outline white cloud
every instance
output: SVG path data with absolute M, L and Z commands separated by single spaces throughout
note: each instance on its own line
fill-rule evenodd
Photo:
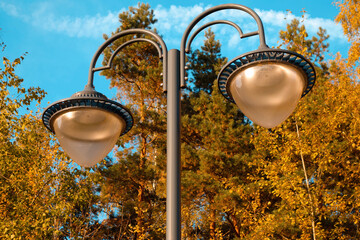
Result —
M 68 16 L 64 16 L 59 18 L 51 14 L 47 15 L 38 15 L 33 19 L 32 24 L 40 27 L 46 30 L 55 32 L 62 33 L 71 37 L 79 37 L 96 38 L 100 37 L 104 33 L 109 33 L 115 29 L 118 25 L 118 19 L 117 14 L 109 12 L 106 16 L 102 16 L 98 14 L 94 16 L 88 16 L 72 18 Z
M 200 5 L 196 5 L 191 7 L 185 7 L 172 5 L 169 9 L 164 8 L 162 5 L 158 5 L 154 10 L 155 16 L 158 20 L 157 26 L 159 29 L 170 30 L 183 33 L 188 25 L 192 20 L 195 17 L 206 9 L 201 3 Z
M 321 27 L 324 29 L 326 29 L 331 38 L 336 38 L 340 40 L 347 40 L 343 32 L 343 30 L 340 24 L 336 24 L 333 20 L 320 18 L 307 18 L 309 19 L 305 19 L 304 23 L 306 27 L 309 31 L 313 33 L 318 31 L 319 27 Z
M 104 33 L 109 33 L 118 27 L 118 13 L 127 10 L 123 9 L 117 12 L 109 12 L 105 15 L 98 14 L 90 16 L 75 17 L 67 16 L 57 16 L 49 11 L 50 6 L 43 4 L 33 12 L 22 11 L 12 4 L 1 2 L 0 7 L 6 14 L 19 18 L 33 25 L 48 31 L 60 33 L 72 37 L 98 38 Z M 197 4 L 190 7 L 186 7 L 173 5 L 168 8 L 158 5 L 154 8 L 155 17 L 159 20 L 155 25 L 160 34 L 164 37 L 165 41 L 170 45 L 174 44 L 178 47 L 183 34 L 187 27 L 194 18 L 212 5 Z M 285 29 L 287 23 L 296 18 L 300 19 L 300 17 L 283 11 L 266 10 L 254 9 L 263 21 L 269 45 L 275 45 L 278 38 L 278 34 L 281 29 Z M 249 14 L 236 10 L 227 10 L 214 13 L 205 18 L 201 23 L 222 19 L 230 20 L 238 24 L 242 28 L 244 33 L 254 31 L 257 29 L 255 20 L 251 19 Z M 310 35 L 316 34 L 319 27 L 325 28 L 332 39 L 336 40 L 340 39 L 346 41 L 341 26 L 336 24 L 332 19 L 313 18 L 307 14 L 304 23 Z M 236 38 L 235 30 L 228 26 L 212 26 L 216 33 L 221 32 L 221 36 L 231 36 L 224 39 L 220 38 L 226 46 L 239 46 L 243 42 Z M 258 41 L 256 37 L 252 37 L 253 41 Z M 197 40 L 194 45 L 201 43 Z
M 255 10 L 262 20 L 264 24 L 268 24 L 274 26 L 282 27 L 286 26 L 286 24 L 295 18 L 297 17 L 291 13 L 281 12 L 283 11 L 265 10 L 255 9 Z
M 43 3 L 36 8 L 34 12 L 22 11 L 13 4 L 1 2 L 0 4 L 0 8 L 7 14 L 13 17 L 19 18 L 23 21 L 28 23 L 36 27 L 49 31 L 67 35 L 71 37 L 75 37 L 96 38 L 101 37 L 103 33 L 109 33 L 118 27 L 118 13 L 125 10 L 125 8 L 118 12 L 108 12 L 107 15 L 103 15 L 97 14 L 93 16 L 74 17 L 66 16 L 57 16 L 49 11 L 49 4 Z
M 266 25 L 273 30 L 278 32 L 281 30 L 285 30 L 286 24 L 290 23 L 295 18 L 303 22 L 309 34 L 313 35 L 317 33 L 320 27 L 326 30 L 329 35 L 331 39 L 341 40 L 342 41 L 347 41 L 343 33 L 342 27 L 334 21 L 330 19 L 318 18 L 314 18 L 307 14 L 303 20 L 300 16 L 296 16 L 291 13 L 289 13 L 278 11 L 272 11 L 274 10 L 267 11 L 256 9 L 254 10 L 258 13 L 264 24 L 266 30 Z
M 8 15 L 16 17 L 19 17 L 19 14 L 17 9 L 15 5 L 3 2 L 0 2 L 0 9 L 5 10 Z
M 208 7 L 205 7 L 201 4 L 197 4 L 197 5 L 190 7 L 177 6 L 173 5 L 168 8 L 166 8 L 161 5 L 157 5 L 154 10 L 155 16 L 158 20 L 155 26 L 159 33 L 163 36 L 166 43 L 170 45 L 174 45 L 178 48 L 180 44 L 182 36 L 187 27 L 191 21 Z
M 206 6 L 199 4 L 189 7 L 177 6 L 173 5 L 168 9 L 159 4 L 155 9 L 155 17 L 159 20 L 156 26 L 159 33 L 163 36 L 167 43 L 176 44 L 176 48 L 180 45 L 180 41 L 183 33 L 192 20 L 198 15 L 210 7 L 210 5 Z M 294 18 L 301 20 L 301 17 L 284 11 L 266 10 L 255 9 L 262 21 L 265 29 L 267 42 L 269 46 L 273 46 L 278 45 L 279 37 L 279 30 L 286 30 L 286 25 L 291 22 Z M 236 10 L 226 10 L 217 12 L 210 15 L 200 22 L 198 26 L 202 23 L 222 19 L 233 21 L 239 25 L 245 33 L 258 30 L 255 20 L 253 20 L 249 14 Z M 310 36 L 315 35 L 320 27 L 324 28 L 330 36 L 330 41 L 339 41 L 343 42 L 347 40 L 342 33 L 342 27 L 330 19 L 316 18 L 306 15 L 304 23 Z M 221 25 L 223 26 L 211 26 L 218 38 L 222 41 L 224 46 L 231 48 L 244 49 L 244 45 L 250 45 L 251 47 L 258 46 L 258 37 L 254 36 L 246 40 L 240 40 L 238 35 L 232 27 Z M 198 39 L 194 42 L 193 47 L 197 47 L 202 43 Z M 199 34 L 200 39 L 203 35 Z

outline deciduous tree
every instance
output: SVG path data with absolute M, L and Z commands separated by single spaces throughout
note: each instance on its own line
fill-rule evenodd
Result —
M 58 239 L 71 238 L 75 239 L 88 237 L 96 231 L 95 225 L 98 208 L 94 207 L 97 202 L 97 197 L 94 189 L 100 178 L 96 182 L 96 174 L 89 176 L 88 172 L 75 168 L 64 154 L 52 135 L 47 132 L 39 119 L 39 107 L 34 104 L 39 104 L 46 92 L 36 87 L 23 88 L 24 80 L 16 74 L 16 68 L 24 59 L 24 55 L 12 61 L 3 56 L 3 64 L 0 70 L 0 197 L 0 238 L 7 239 Z

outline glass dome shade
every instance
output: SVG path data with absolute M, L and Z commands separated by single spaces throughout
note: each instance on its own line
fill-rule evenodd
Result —
M 266 128 L 272 128 L 280 124 L 289 117 L 294 110 L 303 93 L 306 83 L 306 78 L 300 69 L 288 64 L 277 62 L 263 62 L 250 65 L 235 72 L 231 75 L 230 80 L 229 89 L 232 97 L 239 108 L 249 119 L 255 123 Z
M 106 157 L 114 146 L 121 133 L 125 130 L 126 124 L 124 120 L 113 113 L 102 109 L 89 107 L 81 107 L 58 113 L 53 122 L 53 128 L 61 146 L 68 155 L 73 160 L 81 166 L 86 167 L 92 167 Z

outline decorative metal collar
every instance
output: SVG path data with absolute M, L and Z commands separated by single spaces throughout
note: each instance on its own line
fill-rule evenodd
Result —
M 52 104 L 44 110 L 42 117 L 43 122 L 47 129 L 54 133 L 53 122 L 58 115 L 63 112 L 78 108 L 96 108 L 110 112 L 117 115 L 125 121 L 126 125 L 125 130 L 120 134 L 122 135 L 126 134 L 132 127 L 134 122 L 132 116 L 128 110 L 122 105 L 114 101 L 110 100 L 104 95 L 92 89 L 78 92 L 74 94 L 69 98 L 58 101 Z

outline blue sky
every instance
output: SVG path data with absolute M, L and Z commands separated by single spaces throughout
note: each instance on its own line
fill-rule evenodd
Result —
M 109 34 L 119 26 L 118 14 L 127 10 L 129 6 L 136 6 L 139 1 L 119 1 L 109 0 L 105 1 L 93 0 L 54 0 L 50 1 L 32 0 L 0 0 L 0 42 L 4 41 L 7 46 L 4 52 L 0 53 L 11 59 L 18 57 L 24 53 L 29 52 L 17 72 L 25 81 L 25 86 L 39 86 L 48 93 L 41 107 L 46 107 L 48 102 L 52 102 L 69 97 L 75 92 L 82 90 L 87 80 L 88 69 L 92 56 L 100 45 L 104 42 L 103 33 Z M 241 4 L 250 7 L 258 13 L 264 24 L 267 42 L 269 46 L 277 46 L 279 30 L 286 28 L 286 24 L 294 17 L 300 17 L 304 8 L 306 12 L 305 24 L 310 35 L 315 34 L 320 26 L 326 29 L 330 35 L 331 55 L 340 52 L 345 55 L 347 51 L 348 44 L 340 25 L 333 22 L 338 10 L 331 0 L 243 0 L 230 2 Z M 199 14 L 210 7 L 229 2 L 214 0 L 216 1 L 156 1 L 147 1 L 154 10 L 158 22 L 155 26 L 166 42 L 168 49 L 179 48 L 182 35 L 189 23 Z M 235 30 L 230 27 L 215 27 L 217 39 L 221 41 L 223 54 L 230 59 L 258 47 L 258 40 L 255 36 L 246 40 L 240 40 Z M 214 15 L 209 16 L 206 21 L 225 19 L 237 22 L 244 32 L 256 30 L 253 20 L 239 11 L 222 11 Z M 103 78 L 96 76 L 95 81 L 96 90 L 104 93 L 110 98 L 115 97 L 115 90 L 109 90 L 109 82 Z M 199 47 L 203 40 L 202 35 L 198 35 L 192 47 Z M 292 14 L 287 14 L 287 10 L 291 10 Z

